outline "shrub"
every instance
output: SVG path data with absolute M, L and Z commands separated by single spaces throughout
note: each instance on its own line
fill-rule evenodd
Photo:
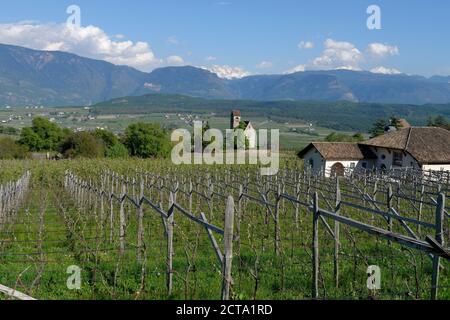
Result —
M 124 138 L 124 145 L 128 148 L 130 155 L 143 158 L 168 157 L 171 149 L 171 143 L 169 137 L 168 132 L 162 128 L 159 124 L 141 123 L 131 124 L 126 130 Z
M 102 141 L 105 147 L 105 156 L 109 158 L 125 158 L 129 156 L 127 147 L 120 142 L 118 137 L 112 132 L 105 130 L 96 129 L 93 133 L 94 136 Z
M 111 158 L 117 159 L 118 158 L 125 158 L 129 157 L 128 149 L 127 149 L 125 145 L 119 142 L 108 148 L 107 148 L 105 153 L 106 157 Z
M 103 142 L 90 133 L 86 132 L 78 132 L 74 133 L 61 143 L 60 147 L 60 151 L 64 157 L 69 158 L 83 157 L 86 158 L 97 158 L 104 157 L 105 153 L 105 148 Z
M 23 159 L 27 157 L 28 155 L 26 148 L 19 144 L 14 140 L 12 138 L 6 137 L 0 137 L 0 159 Z

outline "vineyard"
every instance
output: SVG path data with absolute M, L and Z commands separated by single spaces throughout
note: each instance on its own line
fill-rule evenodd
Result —
M 346 172 L 345 176 L 329 178 L 311 174 L 296 160 L 286 161 L 276 176 L 262 176 L 256 166 L 175 166 L 164 160 L 81 160 L 77 161 L 2 161 L 0 165 L 0 299 L 235 299 L 450 299 L 450 217 L 449 213 L 450 173 L 407 171 L 375 172 Z M 379 288 L 368 288 L 368 266 L 379 266 L 381 283 Z M 74 267 L 81 269 L 80 288 L 70 288 L 68 280 Z

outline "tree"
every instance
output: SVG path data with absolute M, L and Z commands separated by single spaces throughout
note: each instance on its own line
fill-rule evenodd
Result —
M 26 127 L 22 129 L 22 130 L 20 138 L 19 143 L 30 150 L 31 151 L 41 151 L 43 148 L 44 143 L 40 136 L 35 132 L 33 130 L 31 127 Z
M 333 132 L 332 131 L 325 139 L 325 141 L 330 142 L 360 142 L 364 140 L 364 138 L 362 134 L 361 133 L 357 133 L 353 135 L 349 135 Z
M 100 158 L 105 156 L 105 148 L 102 141 L 90 133 L 86 132 L 78 132 L 72 134 L 63 141 L 60 146 L 60 153 L 64 155 L 64 157 L 69 158 L 83 157 L 86 158 Z
M 428 119 L 428 126 L 431 127 L 437 127 L 446 128 L 448 125 L 448 123 L 445 117 L 441 115 L 439 115 L 433 118 L 431 115 Z
M 105 155 L 109 158 L 117 159 L 121 158 L 125 158 L 129 157 L 129 152 L 126 146 L 123 144 L 119 142 L 120 143 L 115 144 L 111 147 L 106 149 Z
M 102 141 L 105 147 L 105 156 L 109 158 L 125 158 L 129 156 L 127 148 L 122 144 L 117 136 L 113 132 L 106 130 L 97 129 L 92 133 L 96 138 Z
M 373 125 L 369 132 L 371 134 L 371 138 L 373 138 L 384 134 L 386 126 L 388 126 L 388 122 L 387 121 L 383 119 L 378 119 Z
M 31 151 L 54 151 L 58 149 L 60 143 L 66 138 L 70 131 L 71 130 L 66 129 L 62 129 L 58 126 L 47 119 L 40 117 L 36 117 L 32 123 L 32 127 L 23 129 L 20 137 L 19 143 L 27 147 Z
M 128 149 L 131 156 L 144 158 L 167 157 L 169 156 L 171 148 L 171 143 L 169 137 L 168 132 L 162 128 L 159 124 L 143 123 L 138 123 L 130 125 L 126 130 L 124 137 L 124 144 Z
M 27 157 L 28 155 L 26 149 L 21 145 L 16 142 L 16 141 L 9 137 L 2 137 L 4 138 L 0 138 L 0 159 L 23 159 Z
M 13 135 L 17 135 L 20 131 L 17 129 L 16 128 L 7 126 L 8 127 L 0 126 L 0 134 Z
M 357 133 L 352 136 L 353 140 L 353 141 L 358 142 L 364 141 L 365 139 L 362 133 Z
M 399 118 L 398 118 L 394 116 L 392 116 L 389 120 L 391 126 L 394 126 L 397 130 L 402 128 L 402 124 Z
M 119 143 L 119 139 L 118 138 L 114 133 L 107 130 L 96 129 L 93 133 L 93 135 L 101 140 L 102 140 L 105 145 L 106 148 L 109 148 L 113 146 L 118 143 Z

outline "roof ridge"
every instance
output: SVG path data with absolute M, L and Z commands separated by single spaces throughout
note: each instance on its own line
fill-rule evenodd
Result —
M 410 127 L 409 130 L 405 146 L 405 150 L 404 148 L 405 152 L 408 148 L 408 147 L 410 140 L 413 127 Z

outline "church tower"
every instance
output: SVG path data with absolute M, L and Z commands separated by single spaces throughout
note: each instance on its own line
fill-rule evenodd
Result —
M 233 129 L 237 128 L 239 125 L 241 121 L 241 112 L 238 110 L 233 110 L 231 114 L 230 128 Z

